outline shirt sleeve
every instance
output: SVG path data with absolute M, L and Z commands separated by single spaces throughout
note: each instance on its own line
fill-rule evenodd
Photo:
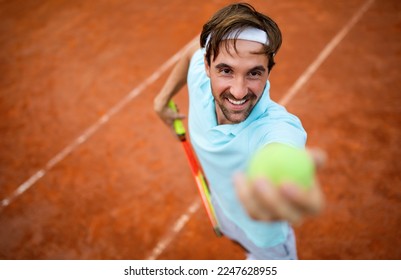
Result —
M 256 149 L 259 149 L 268 144 L 275 142 L 286 144 L 298 148 L 305 148 L 307 138 L 307 134 L 303 127 L 301 122 L 298 117 L 286 111 L 284 107 L 275 103 L 268 108 L 268 117 L 259 121 L 259 125 L 255 144 Z
M 198 49 L 194 54 L 191 59 L 187 77 L 187 83 L 189 88 L 193 87 L 197 87 L 198 88 L 205 79 L 207 77 L 206 74 L 204 63 L 204 50 L 202 49 Z

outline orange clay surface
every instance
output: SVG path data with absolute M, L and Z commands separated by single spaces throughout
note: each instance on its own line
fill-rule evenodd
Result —
M 227 239 L 215 237 L 203 208 L 181 145 L 153 112 L 152 100 L 161 88 L 170 70 L 160 69 L 169 59 L 200 33 L 203 24 L 215 11 L 231 1 L 156 0 L 151 2 L 126 0 L 112 1 L 30 1 L 17 0 L 0 2 L 0 201 L 0 259 L 225 259 L 245 259 L 241 248 Z M 326 198 L 326 207 L 321 215 L 307 220 L 296 229 L 299 259 L 401 259 L 401 94 L 401 39 L 401 1 L 383 0 L 373 2 L 286 106 L 289 111 L 299 116 L 308 132 L 308 146 L 317 146 L 327 151 L 328 161 L 319 176 Z M 271 97 L 279 102 L 322 51 L 368 0 L 328 1 L 317 0 L 285 1 L 250 1 L 259 10 L 275 18 L 283 33 L 283 45 L 276 59 L 277 64 L 271 75 Z M 187 113 L 187 92 L 184 88 L 176 100 L 182 112 Z M 87 139 L 79 138 L 105 115 L 109 117 L 108 121 L 96 126 Z M 132 90 L 138 95 L 111 112 Z M 16 191 L 28 185 L 27 189 L 19 195 Z M 173 230 L 179 221 L 183 222 L 178 230 Z M 156 252 L 155 247 L 162 243 L 162 250 Z

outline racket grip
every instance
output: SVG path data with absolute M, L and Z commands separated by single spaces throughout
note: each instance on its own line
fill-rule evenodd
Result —
M 186 131 L 183 123 L 181 119 L 175 119 L 173 123 L 174 129 L 177 135 L 180 139 L 185 138 Z M 174 112 L 178 112 L 177 108 L 173 100 L 170 100 L 168 104 L 169 108 L 171 108 Z

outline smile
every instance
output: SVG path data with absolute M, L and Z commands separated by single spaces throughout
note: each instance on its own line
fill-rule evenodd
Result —
M 234 99 L 227 98 L 228 101 L 234 105 L 240 105 L 244 104 L 247 100 L 248 99 L 236 100 L 232 100 Z

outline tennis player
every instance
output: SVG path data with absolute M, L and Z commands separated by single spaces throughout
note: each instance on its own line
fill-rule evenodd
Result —
M 309 192 L 303 192 L 296 186 L 287 184 L 278 188 L 265 180 L 259 180 L 249 186 L 243 175 L 250 157 L 263 146 L 273 142 L 283 143 L 296 147 L 304 148 L 306 143 L 306 133 L 299 119 L 284 108 L 270 99 L 269 92 L 270 87 L 269 75 L 275 63 L 275 56 L 282 43 L 281 33 L 276 23 L 269 17 L 256 11 L 250 4 L 240 3 L 227 6 L 216 12 L 203 27 L 199 43 L 192 45 L 182 56 L 154 101 L 154 110 L 167 125 L 172 126 L 173 121 L 184 116 L 170 109 L 168 105 L 169 100 L 187 83 L 189 94 L 189 112 L 188 125 L 191 142 L 204 170 L 211 189 L 212 202 L 223 234 L 242 245 L 247 252 L 247 259 L 297 259 L 296 244 L 292 224 L 299 223 L 303 218 L 321 211 L 323 200 L 317 181 Z

